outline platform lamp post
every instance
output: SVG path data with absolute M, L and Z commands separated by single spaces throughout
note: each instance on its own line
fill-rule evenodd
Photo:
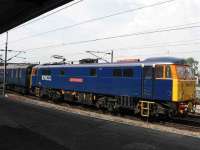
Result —
M 4 51 L 5 53 L 4 61 L 2 58 L 0 58 L 0 59 L 3 63 L 4 62 L 4 69 L 3 82 L 3 86 L 2 95 L 5 96 L 6 96 L 6 79 L 7 81 L 6 77 L 7 67 L 7 62 L 13 59 L 14 58 L 18 58 L 16 57 L 24 59 L 26 58 L 20 57 L 17 56 L 20 55 L 22 53 L 27 53 L 24 51 L 8 50 L 8 32 L 6 32 L 6 38 L 5 49 L 0 49 L 0 51 Z M 7 58 L 8 51 L 9 52 L 18 52 L 18 53 L 10 58 Z
M 110 54 L 111 56 L 111 63 L 115 62 L 114 61 L 114 51 L 112 49 Z
M 4 65 L 4 76 L 3 80 L 4 78 L 3 83 L 3 93 L 2 93 L 4 97 L 6 94 L 5 95 L 6 91 L 6 78 L 7 64 L 7 58 L 8 44 L 8 32 L 6 32 L 6 39 L 5 48 L 5 52 Z

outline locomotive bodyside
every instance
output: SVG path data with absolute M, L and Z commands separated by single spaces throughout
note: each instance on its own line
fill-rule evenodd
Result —
M 118 66 L 120 65 L 112 66 L 113 65 L 107 66 L 101 66 L 91 65 L 85 66 L 87 65 L 74 66 L 68 65 L 70 66 L 41 66 L 32 68 L 37 71 L 37 75 L 32 74 L 32 87 L 38 87 L 56 89 L 61 89 L 65 91 L 75 91 L 92 93 L 108 95 L 117 96 L 124 96 L 141 97 L 141 75 L 142 71 L 140 65 L 132 66 L 134 65 L 124 66 Z
M 140 109 L 140 101 L 152 102 L 159 105 L 159 108 L 163 107 L 163 105 L 168 105 L 165 109 L 169 108 L 172 101 L 172 94 L 173 81 L 171 76 L 167 78 L 164 72 L 167 68 L 169 69 L 170 64 L 162 63 L 141 63 L 129 63 L 127 64 L 102 64 L 80 65 L 62 65 L 52 66 L 54 65 L 47 66 L 43 65 L 34 67 L 32 73 L 32 89 L 36 94 L 38 96 L 42 96 L 46 95 L 54 99 L 56 98 L 67 97 L 66 100 L 72 97 L 72 101 L 77 101 L 81 103 L 85 103 L 92 104 L 104 107 L 122 108 L 135 109 Z M 164 111 L 159 109 L 155 113 L 165 113 Z M 162 69 L 162 73 L 160 73 L 160 68 Z M 167 73 L 171 75 L 171 72 L 167 72 Z M 89 98 L 89 101 L 85 100 Z

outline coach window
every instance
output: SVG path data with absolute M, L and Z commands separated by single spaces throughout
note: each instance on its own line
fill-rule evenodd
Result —
M 166 65 L 166 78 L 171 78 L 171 69 L 170 65 Z
M 19 78 L 23 77 L 22 76 L 22 69 L 19 69 Z
M 113 72 L 113 76 L 116 77 L 121 77 L 122 75 L 122 70 L 120 69 L 114 69 Z
M 16 69 L 15 76 L 15 78 L 18 78 L 18 71 L 20 70 Z
M 129 69 L 131 68 L 127 69 L 124 69 L 123 72 L 123 76 L 126 77 L 133 77 L 133 69 Z
M 12 68 L 11 73 L 11 78 L 14 78 L 14 70 Z
M 163 65 L 156 65 L 155 68 L 155 78 L 159 78 L 157 79 L 162 78 L 163 78 L 163 74 L 164 70 Z
M 97 73 L 95 68 L 91 68 L 93 69 L 90 69 L 90 76 L 97 76 Z

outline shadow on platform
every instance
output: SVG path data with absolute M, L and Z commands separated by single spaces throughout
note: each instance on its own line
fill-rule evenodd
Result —
M 41 135 L 35 133 L 25 128 L 14 128 L 7 126 L 0 126 L 0 132 L 1 136 L 0 141 L 0 149 L 3 150 L 7 149 L 12 150 L 12 149 L 15 150 L 68 150 L 63 146 L 56 143 L 55 142 L 48 139 Z

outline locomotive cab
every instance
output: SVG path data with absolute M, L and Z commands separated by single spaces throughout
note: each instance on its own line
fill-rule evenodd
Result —
M 167 110 L 166 114 L 167 113 L 171 115 L 171 111 L 174 114 L 187 114 L 187 112 L 189 112 L 193 111 L 193 107 L 195 100 L 196 92 L 196 88 L 194 72 L 190 66 L 189 65 L 185 65 L 185 63 L 182 59 L 172 58 L 151 58 L 144 61 L 143 73 L 142 92 L 143 100 L 154 102 L 158 105 Z M 147 74 L 151 68 L 151 74 L 152 74 L 150 78 L 146 78 Z M 158 111 L 156 112 L 163 114 L 162 109 L 158 109 Z
M 148 59 L 144 62 L 151 62 L 155 63 L 154 66 L 155 69 L 154 74 L 154 82 L 162 81 L 163 83 L 158 85 L 159 89 L 167 84 L 168 88 L 169 86 L 173 89 L 170 90 L 171 92 L 170 100 L 173 102 L 187 102 L 191 101 L 195 99 L 195 95 L 196 89 L 194 72 L 190 66 L 189 65 L 185 65 L 185 63 L 182 59 L 172 58 L 152 58 Z M 166 89 L 163 91 L 162 89 L 162 95 L 165 93 Z M 156 88 L 156 83 L 154 83 L 154 88 Z M 168 83 L 166 82 L 169 81 Z
M 193 103 L 195 99 L 196 94 L 196 88 L 195 77 L 193 71 L 191 67 L 187 65 L 171 65 L 173 81 L 173 88 L 172 101 L 177 104 L 178 112 L 182 114 L 193 111 Z
M 187 65 L 172 65 L 171 68 L 172 68 L 173 86 L 173 98 L 172 98 L 174 102 L 187 102 L 195 99 L 195 90 L 196 92 L 195 77 L 193 71 L 191 67 Z

